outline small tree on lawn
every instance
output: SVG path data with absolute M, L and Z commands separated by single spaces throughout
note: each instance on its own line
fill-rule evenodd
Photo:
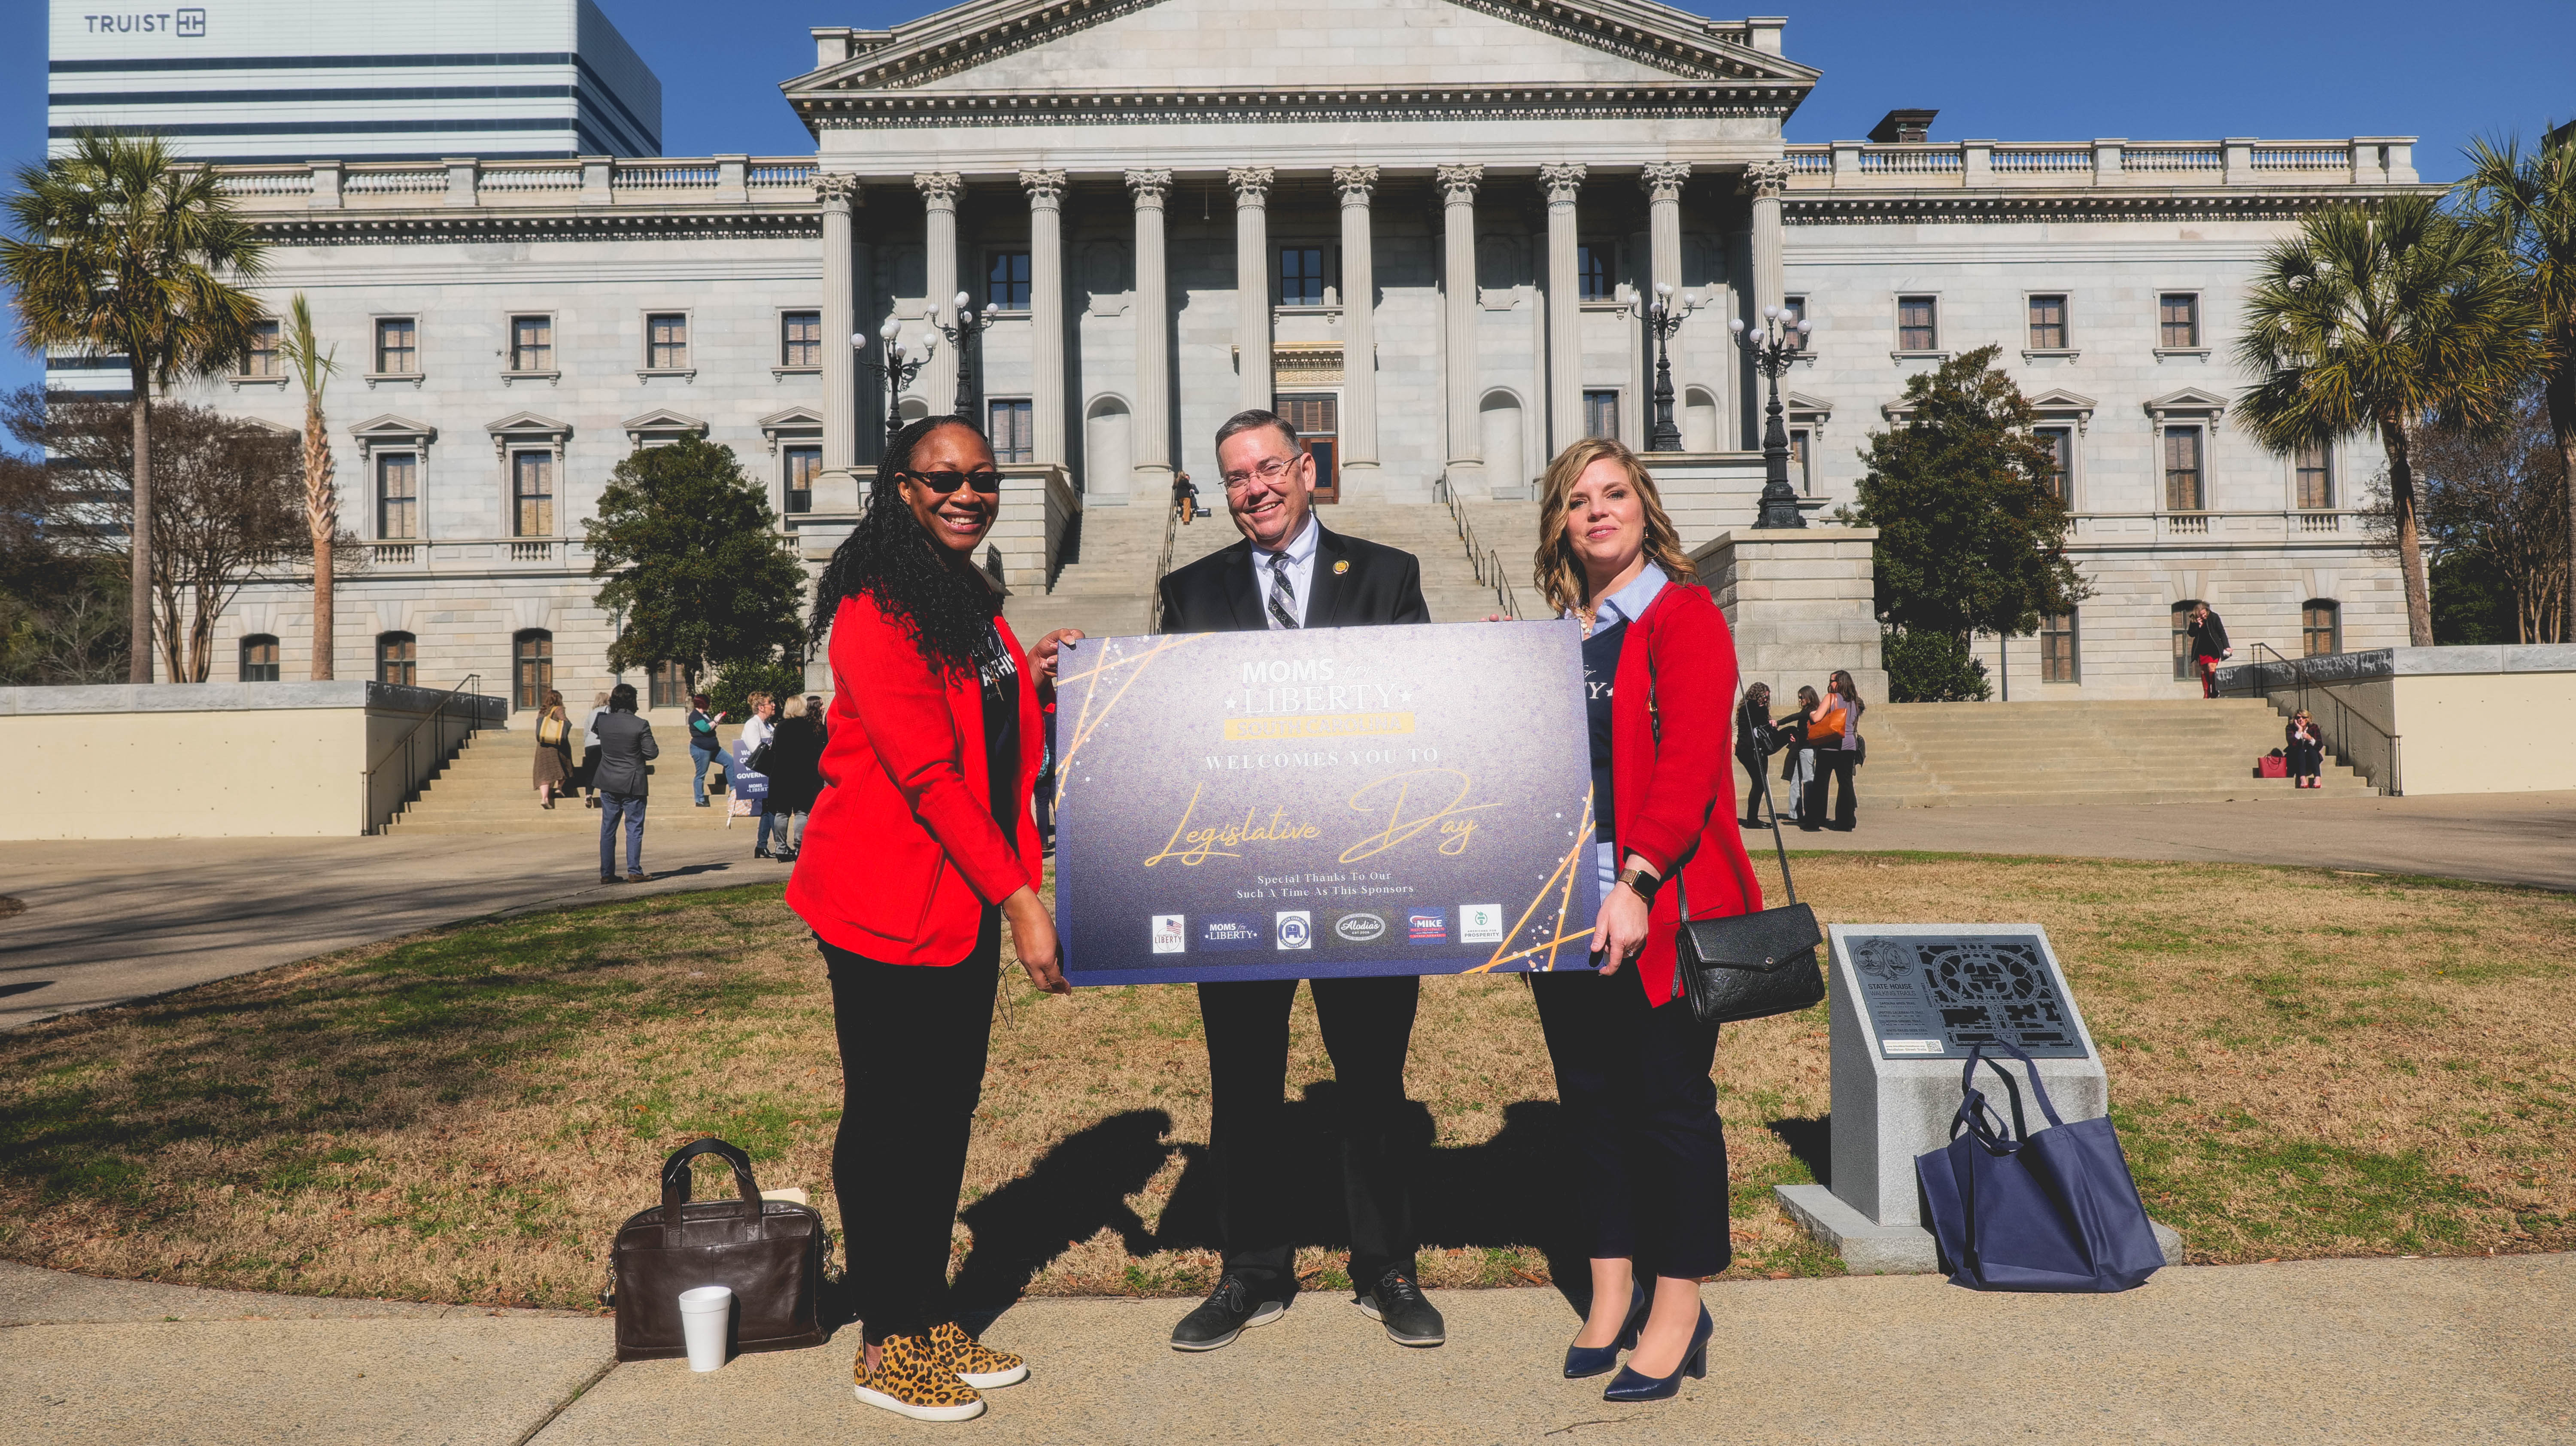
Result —
M 1875 604 L 1889 637 L 1891 696 L 1903 701 L 1941 701 L 1984 697 L 1983 678 L 1968 654 L 1972 633 L 2030 633 L 2044 615 L 2067 612 L 2091 593 L 2063 553 L 2069 518 L 2052 484 L 2055 458 L 2029 431 L 2037 415 L 2008 377 L 1992 366 L 1999 348 L 1987 345 L 1907 380 L 1908 421 L 1891 431 L 1870 433 L 1853 521 L 1880 529 L 1875 549 Z
M 680 665 L 692 692 L 709 665 L 739 659 L 801 661 L 804 635 L 799 619 L 806 580 L 760 488 L 744 476 L 731 449 L 692 437 L 675 444 L 639 450 L 618 465 L 585 534 L 595 559 L 591 576 L 608 581 L 595 597 L 600 606 L 622 615 L 623 628 L 609 649 L 609 664 L 620 671 L 670 661 Z
M 292 298 L 289 323 L 279 349 L 300 380 L 306 401 L 301 447 L 306 517 L 313 559 L 313 597 L 311 679 L 321 682 L 334 679 L 335 639 L 335 539 L 338 534 L 338 496 L 335 471 L 322 402 L 329 375 L 336 373 L 335 348 L 325 348 L 317 340 L 306 297 L 298 291 Z

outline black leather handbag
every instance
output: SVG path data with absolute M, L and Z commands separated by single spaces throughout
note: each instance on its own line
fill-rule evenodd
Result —
M 634 1214 L 619 1231 L 611 1250 L 618 1361 L 680 1357 L 686 1350 L 677 1296 L 698 1286 L 726 1285 L 734 1294 L 731 1351 L 743 1353 L 796 1349 L 825 1342 L 818 1298 L 823 1276 L 826 1234 L 821 1214 L 810 1205 L 761 1199 L 746 1152 L 720 1139 L 702 1138 L 671 1154 L 662 1170 L 662 1205 Z M 702 1154 L 717 1154 L 732 1165 L 740 1198 L 692 1202 L 689 1161 Z
M 1762 769 L 1763 803 L 1771 819 L 1789 905 L 1752 914 L 1693 921 L 1682 870 L 1676 870 L 1681 920 L 1676 937 L 1677 972 L 1676 993 L 1686 998 L 1695 1017 L 1703 1023 L 1735 1022 L 1806 1009 L 1825 999 L 1826 987 L 1816 951 L 1823 938 L 1811 907 L 1797 902 L 1776 810 L 1772 805 L 1767 769 Z

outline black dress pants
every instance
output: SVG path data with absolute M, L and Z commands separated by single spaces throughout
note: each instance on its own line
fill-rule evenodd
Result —
M 1212 1149 L 1220 1179 L 1220 1235 L 1227 1272 L 1239 1275 L 1257 1297 L 1285 1296 L 1294 1290 L 1294 1226 L 1288 1207 L 1296 1193 L 1286 1175 L 1283 1099 L 1294 979 L 1199 984 L 1212 1082 Z M 1352 1247 L 1349 1273 L 1357 1289 L 1368 1290 L 1390 1267 L 1417 1268 L 1411 1201 L 1416 1145 L 1405 1133 L 1404 1065 L 1418 1002 L 1419 980 L 1411 975 L 1311 980 L 1320 1033 L 1334 1066 L 1345 1197 Z
M 1632 967 L 1606 978 L 1588 970 L 1529 974 L 1558 1085 L 1574 1172 L 1574 1196 L 1587 1259 L 1628 1258 L 1639 1275 L 1695 1279 L 1720 1273 L 1731 1262 L 1727 1159 L 1711 1072 L 1719 1026 L 1699 1023 L 1683 998 L 1651 1008 Z
M 1809 784 L 1802 813 L 1802 823 L 1813 825 L 1824 823 L 1827 815 L 1825 806 L 1828 784 L 1838 782 L 1838 792 L 1832 820 L 1835 826 L 1848 829 L 1856 825 L 1855 752 L 1836 748 L 1815 749 L 1815 773 Z
M 1765 795 L 1766 768 L 1767 760 L 1757 749 L 1739 749 L 1736 754 L 1737 762 L 1746 771 L 1747 779 L 1743 796 L 1745 812 L 1743 823 L 1753 827 L 1766 826 L 1762 806 Z
M 977 944 L 968 959 L 949 967 L 891 965 L 817 941 L 828 964 L 845 1095 L 833 1157 L 834 1189 L 843 1224 L 847 1284 L 867 1343 L 915 1334 L 948 1319 L 948 1273 L 953 1229 L 973 1118 L 985 1069 L 999 958 L 999 910 L 987 909 Z

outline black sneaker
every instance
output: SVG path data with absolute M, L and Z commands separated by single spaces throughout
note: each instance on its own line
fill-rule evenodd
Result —
M 1400 1266 L 1389 1268 L 1372 1289 L 1359 1293 L 1355 1302 L 1366 1315 L 1382 1324 L 1391 1339 L 1408 1347 L 1433 1347 L 1445 1343 L 1445 1323 L 1440 1313 L 1428 1300 L 1409 1272 Z
M 1211 1295 L 1176 1326 L 1170 1343 L 1176 1351 L 1197 1352 L 1219 1349 L 1234 1342 L 1244 1329 L 1270 1323 L 1281 1317 L 1288 1307 L 1286 1298 L 1257 1300 L 1243 1278 L 1230 1273 L 1224 1275 Z

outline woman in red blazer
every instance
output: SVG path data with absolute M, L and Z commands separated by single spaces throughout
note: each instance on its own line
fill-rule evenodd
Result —
M 1699 1300 L 1698 1282 L 1730 1263 L 1726 1155 L 1711 1073 L 1718 1026 L 1699 1023 L 1676 991 L 1676 935 L 1685 892 L 1692 919 L 1759 911 L 1762 896 L 1737 831 L 1729 729 L 1738 668 L 1727 624 L 1682 552 L 1648 471 L 1619 441 L 1593 437 L 1570 446 L 1548 468 L 1536 560 L 1537 586 L 1561 615 L 1583 623 L 1601 904 L 1594 932 L 1596 970 L 1530 975 L 1576 1155 L 1577 1203 L 1588 1230 L 1593 1292 L 1586 1323 L 1565 1356 L 1567 1378 L 1606 1374 L 1632 1349 L 1604 1399 L 1651 1400 L 1677 1395 L 1682 1374 L 1703 1375 L 1711 1321 Z
M 965 419 L 946 415 L 911 422 L 889 443 L 865 513 L 818 583 L 813 631 L 828 635 L 834 691 L 822 779 L 786 900 L 813 929 L 828 967 L 846 1096 L 832 1163 L 851 1291 L 865 1342 L 854 1370 L 860 1400 L 924 1421 L 968 1420 L 985 1409 L 978 1391 L 1025 1379 L 1026 1365 L 967 1336 L 947 1307 L 947 1270 L 956 1204 L 985 1067 L 1002 923 L 1032 983 L 1062 994 L 1058 934 L 1039 896 L 1043 853 L 1030 806 L 1041 756 L 1039 689 L 1051 689 L 1062 630 L 1023 654 L 973 556 L 998 513 L 1000 479 L 987 440 Z

